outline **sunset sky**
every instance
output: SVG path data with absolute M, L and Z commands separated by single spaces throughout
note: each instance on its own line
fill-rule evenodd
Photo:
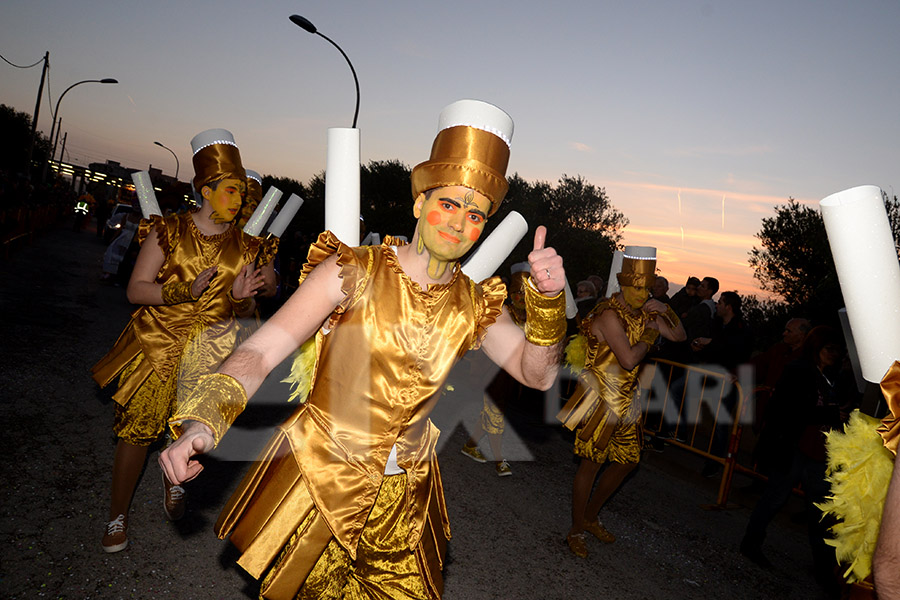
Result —
M 0 7 L 0 55 L 18 65 L 30 65 L 50 51 L 50 86 L 42 103 L 38 128 L 49 134 L 52 106 L 66 87 L 82 79 L 118 78 L 120 85 L 85 84 L 67 94 L 60 108 L 70 161 L 80 164 L 110 159 L 138 169 L 152 165 L 174 175 L 174 158 L 152 142 L 158 140 L 179 154 L 181 180 L 191 176 L 189 139 L 199 131 L 219 126 L 233 131 L 248 169 L 304 181 L 324 169 L 326 128 L 350 125 L 355 101 L 353 78 L 342 56 L 322 38 L 304 32 L 287 19 L 301 13 L 347 52 L 360 78 L 362 161 L 397 158 L 411 166 L 427 157 L 441 107 L 467 96 L 495 103 L 511 114 L 516 127 L 509 170 L 529 180 L 555 181 L 562 175 L 580 175 L 606 190 L 614 205 L 630 219 L 624 242 L 658 247 L 660 269 L 678 289 L 688 274 L 718 276 L 724 289 L 758 292 L 746 259 L 762 220 L 791 196 L 809 205 L 836 191 L 871 183 L 892 194 L 900 193 L 900 7 L 898 0 L 720 1 L 637 0 L 632 2 L 455 1 L 451 3 L 330 1 L 198 2 L 159 0 L 152 2 L 5 0 Z M 21 69 L 0 62 L 0 102 L 29 113 L 33 112 L 41 68 Z

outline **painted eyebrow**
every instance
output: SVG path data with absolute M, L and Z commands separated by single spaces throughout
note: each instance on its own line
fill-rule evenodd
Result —
M 458 208 L 462 208 L 462 203 L 457 199 L 446 197 L 442 197 L 438 200 L 448 202 L 452 204 Z M 475 208 L 467 208 L 468 212 L 477 214 L 483 218 L 487 220 L 487 215 L 479 209 Z

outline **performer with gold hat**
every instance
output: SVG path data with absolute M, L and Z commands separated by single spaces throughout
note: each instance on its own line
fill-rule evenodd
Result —
M 271 369 L 315 333 L 318 355 L 308 400 L 284 423 L 224 509 L 216 528 L 220 537 L 228 536 L 242 553 L 239 564 L 262 581 L 260 596 L 267 599 L 372 597 L 440 598 L 444 549 L 450 533 L 435 449 L 438 432 L 427 416 L 454 362 L 469 349 L 480 348 L 525 385 L 548 389 L 556 378 L 560 345 L 565 328 L 562 260 L 552 248 L 543 248 L 546 230 L 539 226 L 529 258 L 528 319 L 524 333 L 503 308 L 505 288 L 498 277 L 475 283 L 461 271 L 458 260 L 473 246 L 508 191 L 505 176 L 513 125 L 507 113 L 485 102 L 464 99 L 444 109 L 430 159 L 414 168 L 412 178 L 413 211 L 418 223 L 410 245 L 400 245 L 387 238 L 381 246 L 349 247 L 326 231 L 312 247 L 297 290 L 284 306 L 178 409 L 171 424 L 179 439 L 161 455 L 160 462 L 173 482 L 193 479 L 203 468 L 193 457 L 213 448 Z
M 682 341 L 687 336 L 676 314 L 666 305 L 649 297 L 649 290 L 655 280 L 656 251 L 653 247 L 626 246 L 622 266 L 617 276 L 621 290 L 608 299 L 601 300 L 581 322 L 580 328 L 587 341 L 585 363 L 574 394 L 559 415 L 565 426 L 576 431 L 574 453 L 582 458 L 573 483 L 572 524 L 566 539 L 571 551 L 579 557 L 587 557 L 586 531 L 608 544 L 616 539 L 598 520 L 599 511 L 606 501 L 638 463 L 641 449 L 640 408 L 633 400 L 639 365 L 660 335 L 672 341 Z M 591 492 L 600 469 L 608 461 L 595 490 Z
M 118 552 L 128 545 L 126 530 L 130 502 L 145 461 L 148 447 L 162 436 L 175 409 L 177 396 L 189 393 L 201 377 L 214 371 L 233 350 L 235 339 L 235 318 L 250 315 L 255 308 L 254 296 L 264 280 L 259 270 L 251 266 L 259 255 L 262 240 L 245 234 L 233 225 L 246 191 L 246 174 L 231 132 L 216 128 L 200 133 L 191 141 L 195 171 L 194 186 L 202 198 L 202 206 L 194 212 L 166 217 L 155 215 L 139 224 L 138 239 L 142 246 L 126 291 L 129 301 L 140 305 L 111 351 L 92 368 L 93 377 L 102 387 L 119 377 L 119 388 L 113 396 L 116 411 L 114 430 L 118 438 L 113 469 L 109 523 L 101 544 L 106 552 Z M 166 514 L 172 521 L 184 514 L 184 489 L 164 479 Z
M 478 447 L 479 441 L 487 434 L 495 465 L 496 474 L 501 477 L 512 476 L 512 471 L 508 461 L 503 457 L 502 446 L 502 438 L 505 428 L 504 412 L 509 400 L 520 396 L 521 391 L 518 383 L 505 371 L 497 371 L 492 365 L 492 372 L 496 374 L 485 388 L 483 396 L 483 405 L 479 418 L 469 438 L 461 449 L 462 454 L 479 463 L 486 463 L 487 459 Z M 527 261 L 511 265 L 511 275 L 506 306 L 512 319 L 520 328 L 524 328 L 526 319 L 525 292 L 528 282 L 530 268 Z

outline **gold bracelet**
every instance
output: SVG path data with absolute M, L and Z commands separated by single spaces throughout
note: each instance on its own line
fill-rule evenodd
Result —
M 243 385 L 232 376 L 220 373 L 215 373 L 201 378 L 200 382 L 183 402 L 178 402 L 174 415 L 168 422 L 175 440 L 183 433 L 183 422 L 189 420 L 200 422 L 211 428 L 216 446 L 237 417 L 244 409 L 248 400 Z
M 538 346 L 551 346 L 563 340 L 566 332 L 565 308 L 566 308 L 564 291 L 560 291 L 557 295 L 550 297 L 544 296 L 534 286 L 533 281 L 529 280 L 525 287 L 526 321 L 524 330 L 527 341 Z
M 638 342 L 642 342 L 646 343 L 649 347 L 653 347 L 658 339 L 660 334 L 658 330 L 647 327 L 644 331 L 639 338 Z
M 674 329 L 677 328 L 680 323 L 680 319 L 670 305 L 668 306 L 666 312 L 660 315 L 670 328 Z
M 227 293 L 227 297 L 231 303 L 235 313 L 244 313 L 248 312 L 252 302 L 254 298 L 250 297 L 244 298 L 239 300 L 234 297 L 230 289 Z
M 162 289 L 162 295 L 163 303 L 167 305 L 179 304 L 185 302 L 195 301 L 198 299 L 192 295 L 192 282 L 176 281 L 164 283 Z

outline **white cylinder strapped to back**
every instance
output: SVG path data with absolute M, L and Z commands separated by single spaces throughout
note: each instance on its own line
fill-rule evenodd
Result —
M 255 236 L 259 236 L 263 228 L 266 224 L 283 194 L 280 190 L 273 186 L 270 187 L 242 230 L 249 235 Z
M 462 267 L 462 272 L 475 282 L 480 282 L 493 275 L 528 231 L 528 225 L 522 214 L 512 210 L 507 216 L 479 246 Z
M 866 185 L 835 193 L 821 200 L 820 205 L 846 308 L 864 378 L 871 382 L 880 382 L 894 361 L 900 359 L 900 266 L 880 189 L 876 186 Z
M 149 219 L 151 215 L 157 215 L 162 216 L 150 177 L 149 172 L 145 171 L 132 172 L 132 178 L 140 204 L 142 215 L 144 219 Z
M 328 128 L 325 185 L 325 229 L 330 231 L 340 240 L 351 247 L 359 245 L 360 215 L 360 130 L 355 128 Z
M 267 233 L 277 238 L 281 238 L 284 232 L 304 202 L 302 198 L 292 193 L 287 201 L 269 227 Z

